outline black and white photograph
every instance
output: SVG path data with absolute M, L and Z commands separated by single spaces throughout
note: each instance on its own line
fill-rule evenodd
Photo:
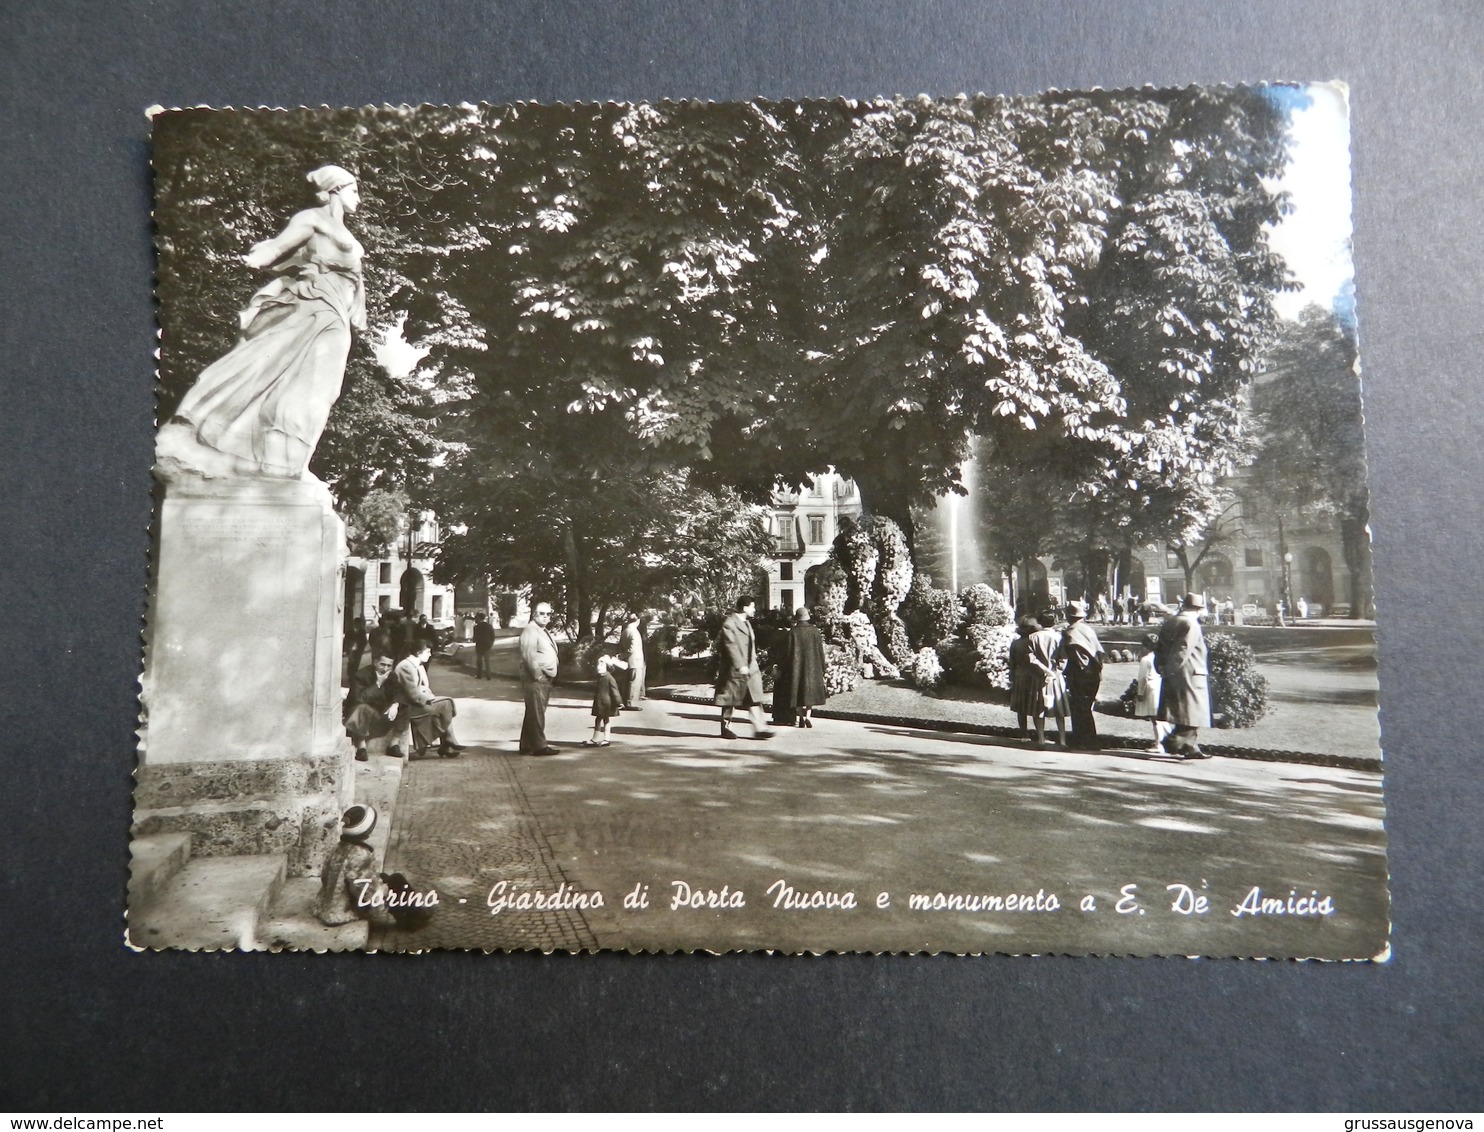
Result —
M 159 341 L 153 519 L 128 884 L 127 943 L 138 951 L 830 952 L 1386 960 L 1391 950 L 1371 537 L 1351 230 L 1349 90 L 1339 82 L 950 96 L 150 111 Z

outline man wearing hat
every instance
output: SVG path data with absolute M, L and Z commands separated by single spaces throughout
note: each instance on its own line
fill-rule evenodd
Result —
M 1160 629 L 1156 654 L 1156 666 L 1162 678 L 1158 718 L 1173 725 L 1173 732 L 1164 739 L 1164 748 L 1168 753 L 1188 759 L 1209 758 L 1198 746 L 1198 730 L 1212 724 L 1208 685 L 1207 648 L 1200 622 L 1206 604 L 1202 595 L 1187 592 L 1183 597 L 1179 611 L 1165 620 Z
M 1102 665 L 1102 647 L 1096 633 L 1087 621 L 1088 607 L 1086 601 L 1074 600 L 1067 605 L 1068 626 L 1063 633 L 1063 649 L 1067 659 L 1065 669 L 1071 720 L 1071 747 L 1082 750 L 1097 750 L 1100 746 L 1093 712 L 1101 679 Z

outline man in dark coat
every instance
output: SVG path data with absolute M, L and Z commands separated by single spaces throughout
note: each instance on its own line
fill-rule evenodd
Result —
M 1068 603 L 1068 626 L 1063 632 L 1063 649 L 1066 660 L 1065 677 L 1068 694 L 1071 724 L 1071 747 L 1081 750 L 1098 750 L 1099 742 L 1094 712 L 1102 671 L 1102 647 L 1096 633 L 1087 621 L 1088 607 L 1085 601 L 1074 600 Z
M 721 738 L 729 740 L 738 738 L 730 726 L 734 708 L 739 705 L 748 708 L 754 728 L 754 738 L 765 739 L 773 733 L 764 727 L 761 705 L 763 697 L 761 672 L 758 666 L 756 642 L 750 619 L 755 609 L 755 600 L 748 595 L 737 598 L 735 609 L 724 621 L 716 641 L 717 677 L 714 702 L 721 707 Z
M 481 612 L 475 615 L 472 637 L 475 650 L 476 670 L 476 677 L 480 679 L 490 679 L 491 675 L 489 662 L 490 654 L 495 638 L 494 630 L 485 613 Z
M 824 641 L 821 631 L 811 624 L 808 608 L 800 606 L 794 613 L 794 624 L 786 640 L 784 656 L 774 690 L 774 722 L 794 721 L 799 727 L 812 728 L 811 709 L 826 702 Z
M 367 641 L 373 661 L 383 656 L 392 656 L 392 643 L 390 625 L 387 615 L 384 614 L 380 622 L 369 629 L 367 635 Z
M 1200 620 L 1205 604 L 1202 594 L 1187 593 L 1182 600 L 1180 611 L 1166 619 L 1159 632 L 1155 665 L 1162 678 L 1158 718 L 1173 725 L 1173 733 L 1165 738 L 1163 746 L 1167 752 L 1188 759 L 1201 759 L 1211 757 L 1200 750 L 1198 742 L 1199 727 L 1210 727 L 1211 713 L 1208 684 L 1207 648 Z
M 420 614 L 414 631 L 416 643 L 425 643 L 435 652 L 439 646 L 438 631 L 429 621 L 426 614 Z
M 368 740 L 388 735 L 397 713 L 397 683 L 392 677 L 394 666 L 390 656 L 379 656 L 369 665 L 359 669 L 353 674 L 347 702 L 346 731 L 354 742 L 356 761 L 366 761 Z M 402 756 L 400 750 L 393 749 L 390 753 L 397 757 Z

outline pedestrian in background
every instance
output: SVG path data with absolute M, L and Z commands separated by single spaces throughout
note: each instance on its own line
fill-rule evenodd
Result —
M 426 644 L 431 650 L 436 651 L 439 645 L 438 631 L 429 621 L 426 614 L 420 614 L 415 629 L 415 642 L 419 644 Z
M 490 654 L 495 638 L 495 634 L 486 614 L 482 612 L 475 615 L 472 636 L 475 652 L 476 679 L 490 679 Z
M 350 629 L 345 636 L 345 651 L 347 655 L 347 676 L 353 678 L 361 666 L 361 660 L 367 646 L 367 632 L 364 618 L 356 616 Z
M 1166 752 L 1188 759 L 1209 758 L 1199 747 L 1199 728 L 1210 726 L 1211 716 L 1208 686 L 1207 647 L 1200 623 L 1205 601 L 1199 594 L 1187 593 L 1182 600 L 1180 612 L 1164 620 L 1157 637 L 1157 668 L 1162 678 L 1158 718 L 1172 725 L 1172 733 L 1163 741 Z
M 1088 610 L 1085 601 L 1075 600 L 1068 604 L 1068 624 L 1063 634 L 1063 651 L 1071 721 L 1072 745 L 1079 750 L 1097 750 L 1100 746 L 1094 712 L 1103 667 L 1102 648 L 1098 636 L 1086 619 Z
M 383 656 L 390 657 L 392 653 L 390 630 L 385 618 L 370 627 L 367 633 L 367 641 L 373 662 Z
M 638 710 L 638 706 L 646 697 L 646 668 L 644 635 L 639 614 L 631 611 L 627 616 L 620 638 L 620 654 L 627 669 L 627 677 L 625 681 L 622 708 L 630 710 Z

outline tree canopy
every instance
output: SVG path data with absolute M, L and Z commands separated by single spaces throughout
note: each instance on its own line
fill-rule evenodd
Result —
M 1010 98 L 425 108 L 164 115 L 156 121 L 161 273 L 162 415 L 205 364 L 229 345 L 233 314 L 253 285 L 234 257 L 304 203 L 297 176 L 331 159 L 361 176 L 371 322 L 427 351 L 414 376 L 392 376 L 360 345 L 314 466 L 349 504 L 375 488 L 405 487 L 463 533 L 446 546 L 445 570 L 506 576 L 520 560 L 526 581 L 601 577 L 599 543 L 624 527 L 593 508 L 633 508 L 635 531 L 655 518 L 642 493 L 681 486 L 700 506 L 760 504 L 772 488 L 833 467 L 860 483 L 869 510 L 895 518 L 912 541 L 912 508 L 955 488 L 975 437 L 1003 475 L 1038 468 L 1100 547 L 1125 544 L 1162 515 L 1160 538 L 1190 527 L 1209 504 L 1200 494 L 1230 464 L 1243 392 L 1276 325 L 1271 299 L 1285 272 L 1263 236 L 1283 207 L 1271 186 L 1284 161 L 1283 110 L 1264 88 L 1192 88 Z M 515 516 L 566 534 L 537 562 L 520 542 Z

